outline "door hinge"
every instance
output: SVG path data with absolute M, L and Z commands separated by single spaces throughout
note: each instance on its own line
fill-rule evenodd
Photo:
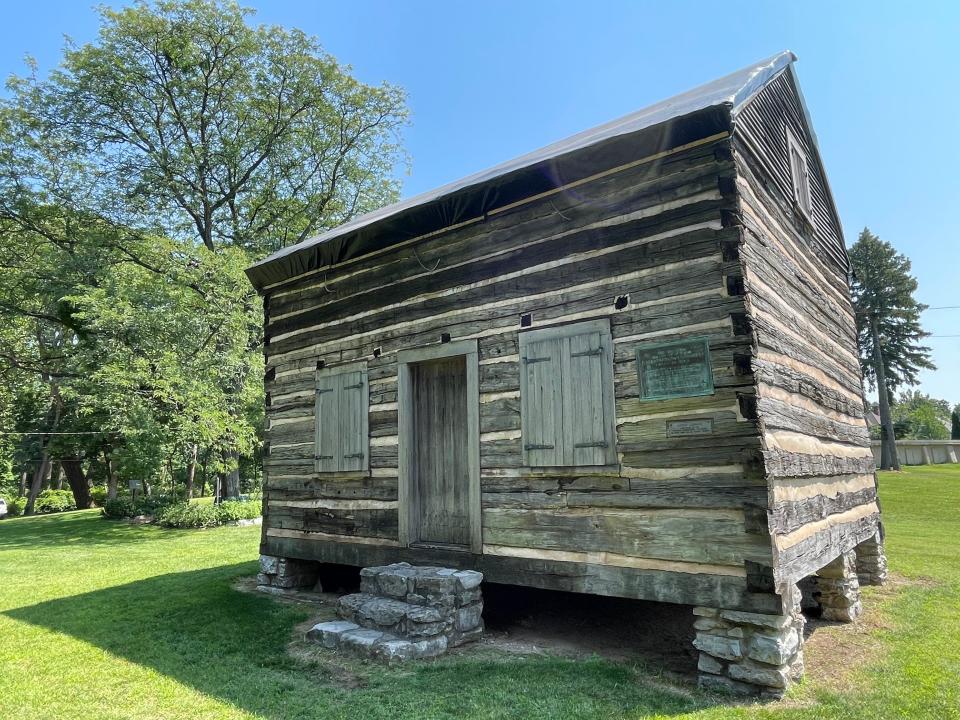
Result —
M 556 447 L 552 444 L 525 444 L 524 447 L 525 450 L 536 450 L 553 449 Z
M 594 442 L 578 443 L 574 444 L 574 448 L 604 448 L 608 447 L 608 443 L 605 441 L 599 441 L 598 442 Z
M 602 348 L 597 348 L 593 349 L 575 353 L 571 353 L 571 357 L 598 356 L 602 354 Z

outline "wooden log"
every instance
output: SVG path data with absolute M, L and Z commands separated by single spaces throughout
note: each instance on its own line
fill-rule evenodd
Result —
M 260 551 L 265 554 L 324 562 L 361 566 L 381 565 L 402 560 L 415 564 L 434 565 L 480 570 L 488 582 L 523 585 L 547 589 L 705 606 L 774 614 L 782 613 L 782 603 L 776 594 L 747 591 L 746 577 L 677 572 L 606 566 L 590 563 L 567 562 L 527 558 L 453 553 L 421 548 L 399 548 L 390 546 L 312 541 L 308 539 L 272 537 L 266 535 Z

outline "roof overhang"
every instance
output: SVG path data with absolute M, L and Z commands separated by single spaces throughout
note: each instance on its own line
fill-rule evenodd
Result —
M 761 89 L 797 58 L 786 50 L 756 64 L 659 103 L 441 187 L 382 208 L 279 251 L 249 267 L 246 272 L 252 283 L 261 291 L 287 279 L 321 269 L 397 243 L 463 223 L 521 199 L 533 196 L 623 162 L 624 157 L 643 157 L 711 134 L 719 129 L 729 129 L 731 119 Z

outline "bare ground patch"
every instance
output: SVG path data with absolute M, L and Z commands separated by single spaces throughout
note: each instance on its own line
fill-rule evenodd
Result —
M 695 633 L 691 608 L 687 606 L 495 585 L 484 585 L 486 631 L 481 641 L 452 650 L 447 658 L 483 657 L 495 660 L 533 656 L 554 656 L 574 659 L 598 656 L 616 662 L 639 666 L 638 682 L 681 693 L 685 684 L 695 681 L 698 654 L 692 644 Z M 808 618 L 805 634 L 805 687 L 845 693 L 862 686 L 865 679 L 860 671 L 874 662 L 884 648 L 878 632 L 893 628 L 884 608 L 906 587 L 933 586 L 934 581 L 892 575 L 885 586 L 864 589 L 864 614 L 856 623 L 844 624 Z M 384 669 L 368 661 L 325 650 L 306 638 L 306 633 L 314 624 L 336 618 L 335 605 L 341 593 L 287 591 L 271 596 L 279 602 L 301 606 L 310 611 L 310 619 L 296 625 L 287 652 L 293 659 L 315 668 L 320 679 L 346 689 L 366 687 L 370 673 Z M 243 578 L 236 583 L 238 591 L 257 592 L 254 578 Z M 786 705 L 809 705 L 812 701 L 805 692 L 795 699 L 784 701 Z
M 883 651 L 884 644 L 879 636 L 880 632 L 894 629 L 886 610 L 890 602 L 904 590 L 911 587 L 934 587 L 937 583 L 927 578 L 907 578 L 892 573 L 884 586 L 863 588 L 864 614 L 854 623 L 840 623 L 808 618 L 805 630 L 804 657 L 806 686 L 838 693 L 864 688 L 866 677 L 862 671 L 874 663 Z

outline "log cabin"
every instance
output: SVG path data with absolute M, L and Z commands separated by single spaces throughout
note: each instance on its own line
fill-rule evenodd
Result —
M 833 619 L 852 620 L 860 612 L 858 582 L 881 582 L 886 574 L 876 480 L 866 425 L 843 232 L 790 53 L 785 52 L 681 95 L 427 193 L 373 212 L 278 252 L 247 269 L 263 299 L 267 430 L 261 584 L 283 587 L 310 583 L 327 564 L 369 566 L 401 561 L 483 571 L 486 581 L 692 605 L 702 685 L 777 696 L 802 670 L 802 600 Z

